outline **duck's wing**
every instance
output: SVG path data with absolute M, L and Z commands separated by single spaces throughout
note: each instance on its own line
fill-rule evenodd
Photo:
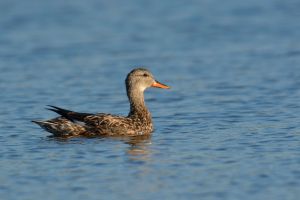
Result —
M 125 117 L 114 115 L 102 113 L 98 113 L 98 114 L 86 116 L 84 119 L 85 124 L 91 131 L 96 132 L 100 134 L 111 135 L 127 135 L 134 134 L 133 127 L 131 127 L 132 124 L 131 119 Z
M 82 113 L 76 112 L 58 107 L 56 106 L 49 106 L 52 108 L 48 108 L 48 109 L 57 113 L 63 117 L 71 121 L 81 125 L 86 128 L 87 132 L 92 132 L 96 134 L 105 135 L 117 135 L 134 134 L 131 119 L 125 117 L 114 115 L 102 113 L 93 114 L 89 113 Z
M 55 112 L 65 118 L 73 122 L 78 121 L 84 122 L 85 117 L 92 115 L 94 114 L 88 113 L 84 113 L 76 112 L 69 110 L 65 109 L 55 106 L 53 106 L 49 105 L 50 108 L 47 108 L 47 109 Z

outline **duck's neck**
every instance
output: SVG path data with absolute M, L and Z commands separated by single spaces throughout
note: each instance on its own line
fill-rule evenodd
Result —
M 128 115 L 128 117 L 134 118 L 138 118 L 143 121 L 146 121 L 152 123 L 151 116 L 151 115 L 145 104 L 144 97 L 144 92 L 138 89 L 139 88 L 133 89 L 129 89 L 128 87 L 127 94 L 129 99 L 130 105 L 130 111 Z

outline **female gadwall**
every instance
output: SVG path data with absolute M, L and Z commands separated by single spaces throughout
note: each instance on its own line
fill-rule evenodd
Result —
M 144 90 L 150 87 L 154 87 L 166 89 L 171 88 L 155 80 L 151 72 L 146 69 L 138 68 L 131 71 L 127 76 L 125 81 L 126 85 L 127 94 L 130 104 L 130 111 L 127 117 L 119 116 L 110 114 L 100 113 L 95 114 L 74 112 L 54 106 L 50 106 L 49 110 L 59 113 L 60 117 L 44 121 L 32 121 L 55 136 L 61 137 L 84 136 L 95 136 L 99 135 L 116 136 L 127 136 L 150 135 L 153 130 L 153 127 L 151 115 L 146 106 L 144 100 Z

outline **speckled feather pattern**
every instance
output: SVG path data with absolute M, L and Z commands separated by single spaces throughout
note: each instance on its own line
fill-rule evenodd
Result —
M 44 121 L 33 121 L 42 127 L 42 128 L 56 136 L 62 137 L 85 136 L 95 136 L 99 135 L 108 136 L 127 136 L 150 135 L 153 131 L 153 127 L 151 115 L 146 106 L 144 100 L 144 90 L 149 87 L 155 82 L 152 74 L 146 69 L 139 68 L 132 71 L 128 74 L 125 82 L 126 84 L 127 94 L 130 104 L 130 111 L 127 117 L 120 116 L 102 113 L 93 114 L 76 112 L 64 109 L 54 106 L 48 109 L 55 112 L 62 116 L 56 118 Z

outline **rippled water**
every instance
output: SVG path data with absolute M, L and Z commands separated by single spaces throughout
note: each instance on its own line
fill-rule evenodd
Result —
M 4 199 L 198 199 L 300 199 L 300 105 L 300 46 L 300 4 L 297 0 L 276 1 L 259 0 L 245 1 L 234 0 L 226 1 L 209 0 L 199 1 L 64 1 L 0 1 L 0 71 L 0 196 Z M 146 93 L 147 104 L 152 113 L 156 129 L 151 138 L 74 138 L 67 140 L 48 138 L 48 134 L 29 121 L 33 119 L 46 119 L 57 115 L 44 109 L 45 105 L 51 104 L 85 112 L 107 112 L 126 115 L 129 109 L 124 86 L 125 75 L 133 68 L 140 65 L 147 66 L 161 82 L 173 86 L 171 91 L 149 89 Z

